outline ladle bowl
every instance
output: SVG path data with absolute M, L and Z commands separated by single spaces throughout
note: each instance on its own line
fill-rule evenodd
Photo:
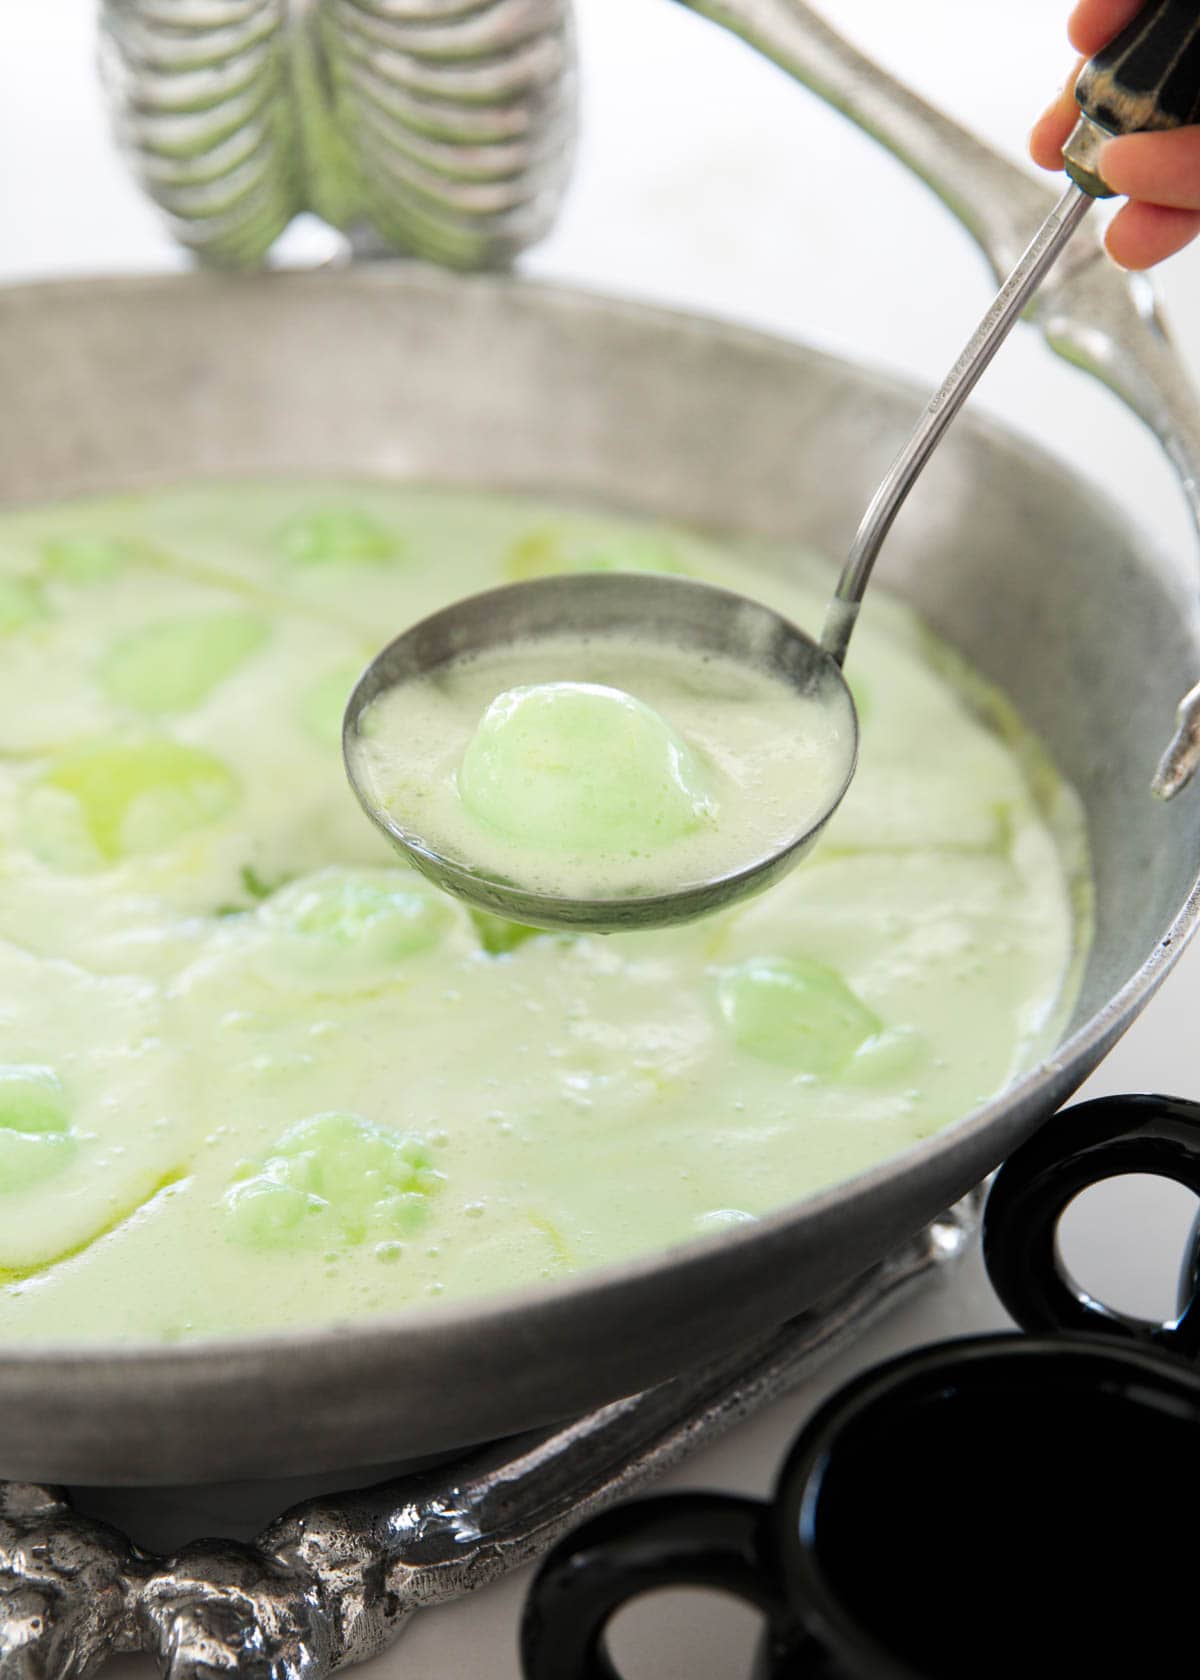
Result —
M 857 759 L 858 724 L 853 699 L 838 662 L 802 630 L 768 607 L 731 591 L 687 579 L 655 574 L 597 573 L 535 580 L 479 593 L 425 618 L 398 636 L 369 664 L 352 693 L 344 716 L 343 749 L 349 780 L 366 813 L 394 846 L 436 884 L 481 909 L 525 925 L 581 931 L 609 931 L 656 927 L 695 919 L 765 889 L 802 858 L 813 845 L 849 787 Z M 841 711 L 845 761 L 832 798 L 784 844 L 763 852 L 740 868 L 713 878 L 683 882 L 671 891 L 602 898 L 579 898 L 540 892 L 445 854 L 407 823 L 379 787 L 360 748 L 365 721 L 375 700 L 411 681 L 486 652 L 550 637 L 579 621 L 602 643 L 616 638 L 685 647 L 699 662 L 709 655 L 729 659 L 782 680 L 799 697 Z

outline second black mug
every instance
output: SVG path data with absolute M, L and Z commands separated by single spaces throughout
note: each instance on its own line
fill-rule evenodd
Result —
M 1104 1178 L 1137 1171 L 1173 1177 L 1200 1194 L 1200 1104 L 1138 1096 L 1079 1105 L 1054 1118 L 1003 1166 L 989 1194 L 983 1248 L 992 1282 L 1017 1323 L 1033 1333 L 970 1338 L 918 1350 L 863 1375 L 829 1400 L 801 1432 L 769 1501 L 689 1493 L 628 1504 L 587 1523 L 549 1555 L 531 1591 L 521 1638 L 526 1680 L 620 1680 L 604 1643 L 604 1628 L 624 1602 L 657 1586 L 691 1584 L 723 1589 L 759 1606 L 767 1623 L 755 1674 L 761 1680 L 984 1680 L 1086 1673 L 1090 1680 L 1176 1673 L 1169 1655 L 1187 1646 L 1195 1567 L 1186 1538 L 1200 1499 L 1200 1379 L 1185 1362 L 1196 1355 L 1195 1264 L 1184 1264 L 1185 1300 L 1173 1324 L 1152 1324 L 1113 1312 L 1087 1296 L 1063 1268 L 1055 1237 L 1061 1213 L 1081 1189 Z

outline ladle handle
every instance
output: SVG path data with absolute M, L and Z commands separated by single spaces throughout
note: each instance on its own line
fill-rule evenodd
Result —
M 1129 25 L 1083 67 L 1076 81 L 1076 96 L 1082 116 L 1063 150 L 1064 164 L 1070 177 L 1094 198 L 1114 196 L 1096 168 L 1096 153 L 1107 139 L 1136 132 L 1168 130 L 1200 121 L 1200 4 L 1195 0 L 1149 0 Z
M 1073 181 L 1036 233 L 950 371 L 928 403 L 913 432 L 892 463 L 871 500 L 857 530 L 826 613 L 820 639 L 821 648 L 841 667 L 878 553 L 907 496 L 958 412 L 1020 317 L 1026 305 L 1094 200 Z

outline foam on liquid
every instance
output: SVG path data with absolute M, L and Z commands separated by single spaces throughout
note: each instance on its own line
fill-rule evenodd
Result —
M 908 611 L 879 597 L 867 607 L 849 668 L 862 723 L 860 771 L 812 858 L 758 900 L 685 928 L 611 937 L 543 935 L 470 912 L 402 864 L 365 819 L 344 782 L 339 722 L 350 687 L 383 639 L 459 596 L 528 576 L 598 567 L 681 571 L 764 600 L 811 629 L 820 621 L 829 575 L 817 562 L 798 583 L 794 553 L 740 552 L 679 532 L 521 499 L 369 485 L 237 482 L 47 507 L 0 516 L 0 1340 L 169 1338 L 359 1318 L 556 1278 L 751 1220 L 926 1138 L 1002 1088 L 1055 1039 L 1085 935 L 1075 804 L 995 697 L 965 690 Z

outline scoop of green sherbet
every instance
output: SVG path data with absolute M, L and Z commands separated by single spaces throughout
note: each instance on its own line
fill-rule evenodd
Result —
M 836 972 L 811 959 L 763 957 L 749 960 L 724 971 L 718 986 L 719 1007 L 739 1046 L 753 1056 L 823 1078 L 837 1076 L 863 1046 L 880 1032 L 882 1024 Z
M 273 1153 L 258 1170 L 232 1186 L 224 1198 L 234 1240 L 258 1248 L 292 1247 L 307 1241 L 320 1247 L 339 1242 L 360 1244 L 370 1236 L 393 1236 L 414 1230 L 426 1215 L 429 1196 L 441 1185 L 443 1175 L 434 1169 L 427 1148 L 419 1138 L 378 1126 L 353 1113 L 332 1111 L 314 1115 L 289 1128 L 276 1142 Z
M 116 640 L 106 651 L 97 669 L 101 685 L 111 700 L 147 715 L 183 712 L 202 703 L 226 678 L 234 674 L 267 640 L 271 626 L 258 615 L 236 611 L 221 611 L 173 618 L 144 625 Z
M 74 1151 L 66 1103 L 59 1081 L 51 1069 L 38 1066 L 4 1065 L 0 1067 L 0 1193 L 27 1188 L 63 1168 Z
M 715 809 L 703 768 L 686 742 L 658 712 L 622 690 L 593 683 L 557 682 L 510 688 L 491 702 L 466 750 L 458 774 L 458 790 L 465 807 L 478 820 L 513 839 L 543 848 L 645 854 L 696 828 Z
M 211 753 L 163 735 L 136 740 L 100 739 L 61 752 L 29 792 L 26 828 L 30 846 L 53 866 L 65 869 L 87 868 L 162 849 L 225 815 L 237 800 L 239 789 L 233 773 Z
M 453 924 L 454 913 L 448 900 L 411 871 L 396 869 L 352 870 L 331 866 L 296 880 L 269 897 L 258 914 L 263 922 L 288 933 L 312 948 L 305 954 L 332 981 L 343 964 L 360 973 L 379 964 L 385 967 L 432 949 Z

